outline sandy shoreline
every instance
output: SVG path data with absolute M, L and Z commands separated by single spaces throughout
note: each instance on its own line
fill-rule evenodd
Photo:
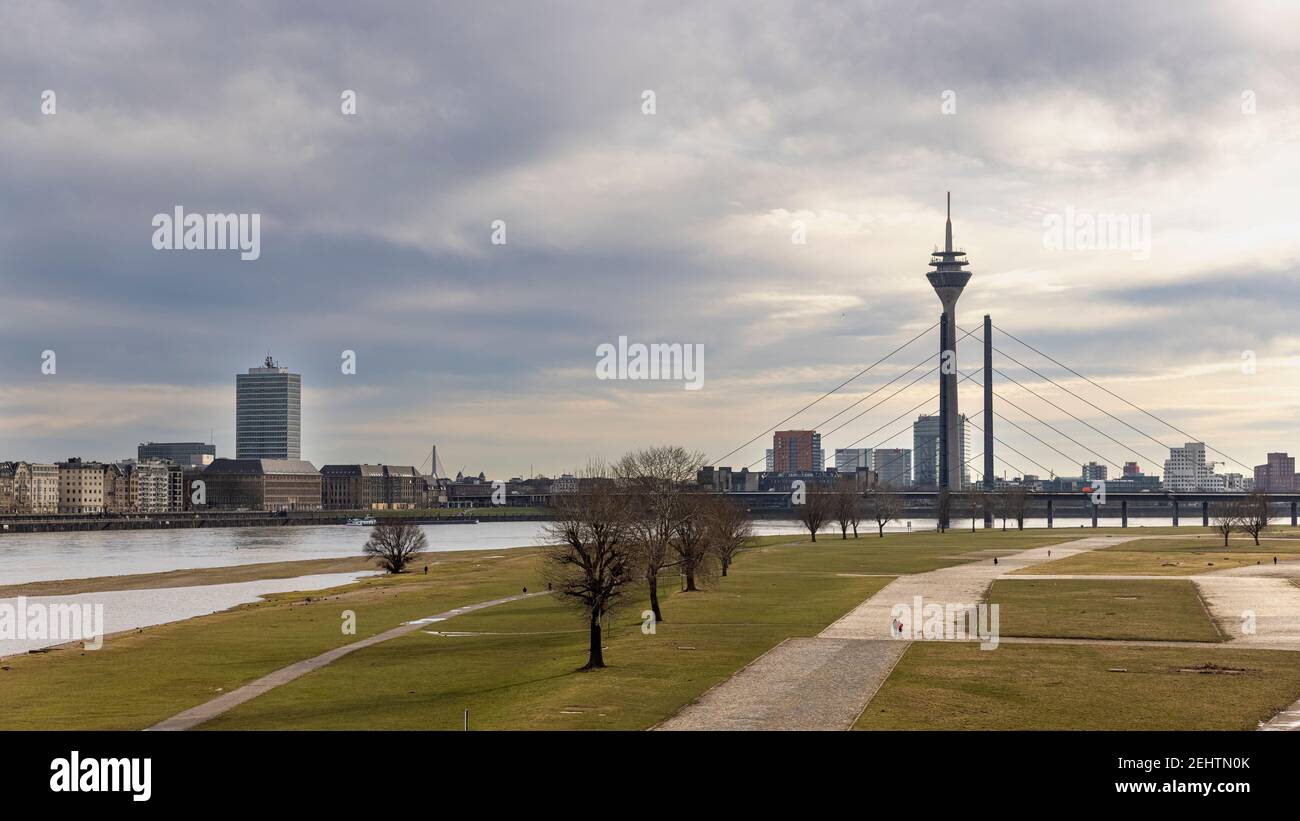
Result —
M 375 561 L 361 556 L 336 558 L 309 559 L 178 570 L 150 573 L 39 581 L 0 586 L 0 598 L 23 596 L 54 596 L 106 592 L 203 586 L 311 576 L 325 574 L 378 571 Z M 495 550 L 442 551 L 426 553 L 411 565 L 417 572 L 424 566 L 448 561 L 479 560 L 502 554 L 507 550 L 531 549 L 525 546 Z

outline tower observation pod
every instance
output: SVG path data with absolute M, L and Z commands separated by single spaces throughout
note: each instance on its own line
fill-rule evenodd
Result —
M 948 195 L 944 250 L 933 252 L 929 265 L 934 269 L 927 273 L 927 278 L 938 296 L 942 306 L 940 326 L 940 453 L 938 469 L 940 490 L 960 490 L 962 473 L 960 420 L 958 406 L 956 359 L 957 338 L 955 316 L 958 299 L 971 278 L 964 250 L 954 249 L 951 216 L 951 195 L 949 191 Z

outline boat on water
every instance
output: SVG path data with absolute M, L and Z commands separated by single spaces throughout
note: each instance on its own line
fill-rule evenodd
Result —
M 365 517 L 363 518 L 352 518 L 347 520 L 347 525 L 354 526 L 373 526 L 377 524 L 377 519 L 373 517 Z

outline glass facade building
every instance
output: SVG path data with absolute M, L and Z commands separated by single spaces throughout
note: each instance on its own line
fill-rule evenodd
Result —
M 236 459 L 301 459 L 301 375 L 290 373 L 287 368 L 281 367 L 268 356 L 263 367 L 250 368 L 247 374 L 236 374 Z

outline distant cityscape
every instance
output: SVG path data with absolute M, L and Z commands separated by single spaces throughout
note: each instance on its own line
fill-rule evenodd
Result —
M 59 462 L 0 461 L 0 515 L 167 513 L 194 510 L 298 511 L 333 510 L 401 510 L 440 507 L 472 507 L 490 504 L 537 505 L 553 494 L 579 491 L 581 481 L 569 474 L 491 481 L 484 475 L 439 476 L 436 449 L 431 447 L 428 473 L 412 465 L 364 464 L 329 464 L 319 468 L 301 457 L 301 377 L 268 356 L 262 365 L 236 376 L 236 457 L 217 457 L 215 444 L 203 442 L 148 442 L 139 444 L 135 458 L 105 464 L 71 457 Z M 941 427 L 939 414 L 922 414 L 912 423 L 912 448 L 840 448 L 827 464 L 821 434 L 814 430 L 775 430 L 763 471 L 706 465 L 698 472 L 698 485 L 719 492 L 787 492 L 797 479 L 821 484 L 851 480 L 860 489 L 936 489 L 940 483 Z M 1294 492 L 1300 489 L 1294 458 L 1284 452 L 1268 453 L 1266 463 L 1255 467 L 1252 476 L 1229 472 L 1216 473 L 1201 441 L 1170 449 L 1161 475 L 1145 473 L 1137 462 L 1125 462 L 1118 477 L 1110 475 L 1108 465 L 1093 461 L 1081 465 L 1078 476 L 1040 476 L 994 477 L 993 491 L 1069 492 L 1091 490 L 1102 481 L 1111 492 Z M 961 465 L 954 485 L 964 490 L 974 488 L 968 468 L 970 434 L 966 415 L 958 416 L 957 457 Z

